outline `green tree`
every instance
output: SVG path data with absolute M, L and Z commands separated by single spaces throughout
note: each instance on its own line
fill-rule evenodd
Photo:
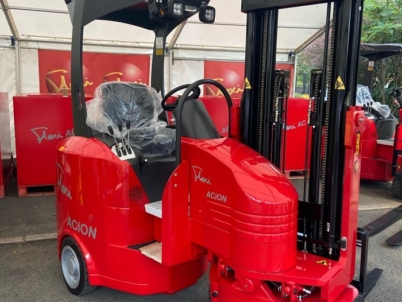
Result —
M 361 41 L 365 43 L 376 43 L 380 44 L 389 43 L 402 43 L 402 0 L 365 0 L 362 34 Z M 389 94 L 394 89 L 402 86 L 402 55 L 390 57 L 378 62 L 375 67 L 373 78 L 372 96 L 377 101 L 391 105 Z
M 364 10 L 362 34 L 361 41 L 365 43 L 376 43 L 380 44 L 389 43 L 402 43 L 402 0 L 364 0 Z M 372 95 L 375 100 L 390 105 L 391 100 L 388 95 L 394 89 L 402 86 L 402 55 L 397 55 L 377 62 L 373 77 Z M 298 54 L 297 81 L 297 85 L 298 91 L 303 84 L 303 75 L 307 75 L 308 83 L 309 86 L 310 71 L 314 68 L 322 68 L 324 41 L 324 35 L 322 35 L 308 46 L 304 50 Z M 368 62 L 362 62 L 360 65 L 360 71 L 362 71 L 367 67 Z M 359 80 L 363 78 L 360 72 Z

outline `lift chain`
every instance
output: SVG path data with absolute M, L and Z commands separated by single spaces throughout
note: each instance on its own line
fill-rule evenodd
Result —
M 323 204 L 325 199 L 326 172 L 327 170 L 327 160 L 328 152 L 327 154 L 328 144 L 328 132 L 330 111 L 331 95 L 332 85 L 333 87 L 332 78 L 333 62 L 333 58 L 335 39 L 335 27 L 337 15 L 337 7 L 338 6 L 334 5 L 333 10 L 333 18 L 331 26 L 331 35 L 329 52 L 328 61 L 327 87 L 328 91 L 326 104 L 325 109 L 325 116 L 324 123 L 325 127 L 324 140 L 323 156 L 322 163 L 321 191 L 321 197 L 320 204 Z M 324 222 L 322 219 L 319 223 L 319 239 L 322 240 L 323 238 L 323 234 Z
M 259 102 L 259 110 L 258 133 L 258 143 L 257 148 L 259 153 L 263 153 L 263 138 L 265 134 L 264 129 L 264 118 L 265 108 L 264 108 L 266 100 L 265 99 L 265 95 L 266 73 L 267 54 L 268 42 L 268 11 L 265 11 L 263 21 L 263 40 L 262 44 L 261 77 L 260 97 Z

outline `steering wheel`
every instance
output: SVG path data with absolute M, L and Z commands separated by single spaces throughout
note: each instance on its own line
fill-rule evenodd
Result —
M 231 124 L 231 109 L 233 105 L 231 98 L 228 92 L 224 86 L 220 83 L 214 80 L 210 79 L 202 79 L 195 82 L 190 85 L 182 85 L 187 87 L 187 88 L 181 97 L 177 101 L 175 105 L 175 109 L 177 106 L 176 113 L 176 161 L 177 167 L 181 162 L 181 118 L 183 110 L 184 104 L 189 98 L 190 93 L 194 91 L 194 89 L 199 87 L 201 85 L 206 85 L 204 84 L 212 85 L 218 88 L 222 93 L 227 103 L 228 107 L 229 123 L 229 127 Z M 170 91 L 166 97 L 172 94 Z M 164 99 L 162 102 L 166 100 Z
M 175 93 L 181 90 L 188 88 L 191 84 L 186 84 L 177 87 L 172 90 L 165 95 L 161 102 L 161 107 L 166 111 L 173 111 L 177 106 L 179 102 L 180 98 L 180 96 L 174 103 L 170 104 L 166 104 L 166 101 Z M 186 98 L 189 99 L 196 99 L 200 96 L 201 92 L 201 88 L 197 86 L 191 90 L 191 94 Z
M 402 91 L 401 93 L 402 87 L 401 87 L 399 88 L 398 88 L 392 91 L 389 95 L 390 96 L 394 98 L 398 102 L 400 107 L 402 107 Z

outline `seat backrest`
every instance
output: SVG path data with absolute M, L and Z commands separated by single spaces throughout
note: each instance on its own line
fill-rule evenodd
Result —
M 149 126 L 152 123 L 157 121 L 157 114 L 155 106 L 155 100 L 150 89 L 144 85 L 132 83 L 114 82 L 104 83 L 100 86 L 101 97 L 103 100 L 104 111 L 115 125 L 122 124 L 124 125 L 127 120 L 131 122 L 132 127 L 137 128 Z
M 219 133 L 211 119 L 204 105 L 201 100 L 195 99 L 190 99 L 185 101 L 181 118 L 181 136 L 196 139 L 215 139 L 220 138 Z M 174 111 L 175 118 L 177 119 L 176 112 Z

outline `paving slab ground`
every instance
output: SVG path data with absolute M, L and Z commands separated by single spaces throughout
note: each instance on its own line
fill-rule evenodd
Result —
M 20 239 L 18 243 L 0 244 L 0 301 L 4 302 L 13 301 L 21 302 L 42 301 L 137 301 L 145 302 L 174 301 L 208 301 L 208 278 L 207 274 L 202 277 L 197 284 L 174 295 L 161 295 L 142 297 L 124 293 L 105 288 L 100 288 L 86 296 L 78 298 L 71 295 L 67 290 L 62 277 L 58 260 L 56 254 L 56 239 L 24 242 L 28 240 L 55 238 L 55 196 L 30 197 L 18 198 L 16 194 L 16 185 L 13 179 L 13 184 L 9 189 L 5 198 L 0 200 L 0 240 Z M 367 302 L 402 302 L 402 247 L 389 247 L 384 241 L 402 228 L 402 220 L 370 239 L 369 269 L 380 268 L 384 270 L 383 274 L 377 285 L 366 299 Z M 362 182 L 361 186 L 359 220 L 359 226 L 363 226 L 400 204 L 392 198 L 389 183 Z M 298 188 L 302 187 L 299 180 L 294 182 Z

